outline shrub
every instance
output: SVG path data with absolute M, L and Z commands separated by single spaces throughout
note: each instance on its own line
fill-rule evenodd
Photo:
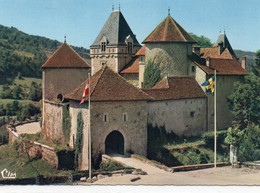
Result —
M 0 130 L 0 145 L 2 145 L 8 143 L 8 132 L 3 125 L 2 127 L 1 125 Z
M 80 111 L 77 116 L 77 131 L 76 136 L 75 153 L 75 162 L 77 166 L 76 167 L 80 166 L 81 162 L 82 155 L 83 139 L 83 128 L 84 124 L 82 114 L 82 112 Z
M 63 109 L 62 129 L 64 137 L 65 143 L 67 143 L 68 144 L 70 139 L 70 135 L 71 121 L 71 117 L 69 113 L 69 110 L 68 105 L 70 104 L 64 104 Z
M 120 164 L 117 162 L 110 160 L 103 160 L 100 164 L 100 170 L 107 171 L 112 171 L 124 169 L 124 167 Z
M 226 146 L 223 146 L 224 143 L 225 145 L 225 139 L 227 136 L 227 130 L 220 130 L 222 131 L 217 131 L 217 150 L 221 152 L 226 151 Z M 204 141 L 205 142 L 207 147 L 213 149 L 214 147 L 214 132 L 207 132 L 203 134 L 202 137 Z M 224 147 L 224 149 L 222 148 Z

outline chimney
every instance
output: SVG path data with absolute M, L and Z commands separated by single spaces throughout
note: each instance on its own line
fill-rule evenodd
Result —
M 210 65 L 210 57 L 207 57 L 206 60 L 206 66 L 209 67 Z
M 245 69 L 246 69 L 246 56 L 242 56 L 241 65 L 242 68 Z
M 200 56 L 200 46 L 196 46 L 198 45 L 192 47 L 192 52 L 197 55 Z

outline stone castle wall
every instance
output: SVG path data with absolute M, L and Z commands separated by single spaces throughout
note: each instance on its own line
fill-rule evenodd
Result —
M 189 73 L 189 66 L 190 62 L 188 58 L 188 55 L 190 55 L 192 50 L 191 48 L 191 44 L 181 43 L 147 43 L 146 45 L 145 58 L 146 62 L 155 58 L 155 62 L 160 64 L 161 69 L 162 73 L 163 76 L 168 75 L 188 75 Z
M 207 130 L 207 109 L 206 98 L 198 98 L 196 99 L 186 99 L 176 100 L 154 101 L 148 103 L 148 124 L 150 124 L 154 127 L 156 126 L 161 127 L 165 127 L 167 133 L 171 133 L 172 132 L 178 135 L 191 136 L 195 136 L 201 134 Z
M 88 75 L 89 69 L 85 68 L 49 68 L 43 70 L 43 99 L 46 100 L 50 100 L 57 101 L 57 97 L 60 93 L 64 98 L 64 95 L 72 91 L 88 78 Z
M 42 133 L 45 138 L 55 140 L 62 141 L 64 140 L 62 128 L 62 112 L 63 104 L 51 102 L 49 101 L 43 101 L 43 110 L 44 108 L 43 114 Z
M 129 83 L 135 86 L 135 87 L 139 87 L 139 82 L 138 78 L 139 80 L 139 75 L 137 74 L 121 74 L 121 76 L 125 78 L 128 82 Z
M 91 117 L 92 137 L 93 153 L 94 157 L 101 153 L 101 154 L 105 153 L 105 141 L 108 135 L 114 130 L 119 131 L 123 135 L 124 139 L 124 152 L 130 151 L 130 150 L 137 154 L 141 155 L 146 156 L 147 150 L 147 101 L 131 101 L 127 102 L 125 101 L 123 102 L 93 102 L 91 108 Z M 124 123 L 123 116 L 124 112 L 127 117 L 127 121 Z M 107 122 L 104 122 L 104 115 L 108 116 L 107 117 Z
M 71 148 L 74 148 L 75 146 L 77 131 L 77 117 L 79 112 L 81 111 L 84 124 L 83 127 L 83 141 L 82 158 L 82 162 L 80 168 L 82 170 L 88 170 L 88 119 L 89 121 L 88 115 L 89 117 L 88 105 L 87 103 L 79 104 L 79 101 L 70 101 L 70 107 L 71 125 L 70 142 L 69 144 Z

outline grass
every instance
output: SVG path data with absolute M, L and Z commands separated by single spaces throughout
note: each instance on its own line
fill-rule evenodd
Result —
M 57 170 L 51 166 L 45 161 L 40 159 L 32 159 L 32 161 L 29 161 L 27 156 L 25 155 L 27 154 L 18 154 L 14 147 L 10 145 L 3 145 L 1 146 L 0 147 L 0 170 L 6 169 L 11 172 L 16 174 L 16 178 L 25 178 L 36 177 L 39 175 L 47 176 L 60 175 L 65 175 L 70 173 L 70 171 L 61 171 Z
M 198 141 L 188 142 L 177 144 L 170 145 L 170 144 L 165 145 L 163 146 L 169 150 L 180 149 L 194 147 L 194 148 L 206 145 L 206 143 L 202 140 L 196 140 Z
M 12 103 L 13 101 L 17 101 L 22 104 L 27 104 L 31 103 L 36 104 L 39 102 L 35 102 L 30 100 L 14 99 L 0 99 L 0 104 L 4 104 L 5 105 L 9 103 Z

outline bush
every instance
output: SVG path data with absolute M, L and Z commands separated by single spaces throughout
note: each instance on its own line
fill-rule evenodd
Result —
M 8 137 L 8 132 L 3 125 L 2 127 L 1 125 L 0 130 L 0 145 L 2 145 L 8 143 L 8 139 L 9 135 Z
M 227 130 L 220 130 L 222 131 L 217 131 L 217 151 L 224 152 L 222 151 L 226 151 L 227 146 L 223 146 L 225 143 L 225 139 L 227 136 Z M 213 149 L 214 147 L 214 132 L 207 132 L 202 135 L 202 138 L 206 144 L 206 147 Z
M 124 169 L 124 167 L 120 164 L 117 162 L 110 160 L 105 160 L 101 162 L 100 165 L 100 170 L 105 171 L 114 171 Z

